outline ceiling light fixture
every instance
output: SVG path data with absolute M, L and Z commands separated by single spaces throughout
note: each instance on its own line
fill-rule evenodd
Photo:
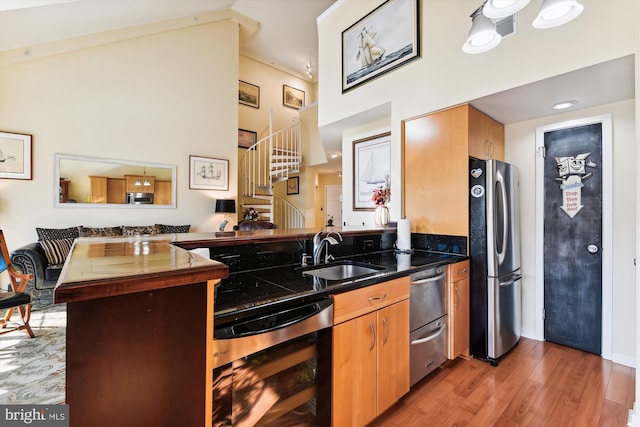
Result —
M 534 21 L 533 26 L 538 29 L 543 29 L 552 28 L 568 22 L 574 19 L 580 15 L 584 8 L 577 0 L 543 0 L 538 15 Z
M 312 79 L 313 75 L 311 71 L 311 65 L 309 61 L 306 66 L 306 72 L 310 79 L 311 77 Z
M 472 21 L 472 25 L 467 38 L 462 48 L 465 53 L 473 54 L 485 52 L 497 46 L 501 42 L 502 37 L 496 30 L 495 24 L 487 17 L 483 13 L 483 5 L 471 15 Z
M 529 4 L 530 0 L 487 0 L 483 7 L 483 14 L 487 17 L 493 19 L 501 19 L 516 13 Z
M 329 156 L 331 159 L 334 159 L 338 157 L 340 155 L 337 153 L 330 153 Z
M 576 105 L 577 103 L 577 101 L 572 101 L 566 101 L 557 103 L 552 106 L 553 109 L 556 110 L 562 110 L 570 108 Z

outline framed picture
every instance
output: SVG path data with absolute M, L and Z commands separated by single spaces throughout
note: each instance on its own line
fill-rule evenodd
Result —
M 239 83 L 239 90 L 238 94 L 239 104 L 246 105 L 255 108 L 259 108 L 260 102 L 260 87 L 240 80 Z
M 195 156 L 190 156 L 190 177 L 189 188 L 194 189 L 215 190 L 228 191 L 229 187 L 229 160 Z
M 388 0 L 364 17 L 342 32 L 342 89 L 343 93 L 359 85 L 420 57 L 420 45 L 419 0 Z
M 385 184 L 387 178 L 390 174 L 390 147 L 391 133 L 386 133 L 354 141 L 353 144 L 353 210 L 375 210 L 375 204 L 372 198 L 373 194 L 373 190 Z
M 292 195 L 299 194 L 299 177 L 289 177 L 287 181 L 287 195 Z
M 297 109 L 302 109 L 305 105 L 305 92 L 287 85 L 283 85 L 283 105 L 292 108 Z
M 32 180 L 32 135 L 4 132 L 0 132 L 0 178 Z
M 249 148 L 257 142 L 257 132 L 242 129 L 238 129 L 238 146 L 242 148 Z

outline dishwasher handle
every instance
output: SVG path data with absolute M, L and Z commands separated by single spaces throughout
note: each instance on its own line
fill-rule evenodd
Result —
M 442 321 L 441 323 L 438 330 L 429 336 L 418 339 L 411 342 L 411 345 L 417 345 L 425 343 L 433 340 L 437 338 L 443 333 L 445 329 L 445 325 Z
M 424 284 L 429 283 L 443 279 L 445 275 L 445 272 L 441 274 L 436 276 L 418 280 L 412 281 L 411 280 L 411 285 L 420 285 Z

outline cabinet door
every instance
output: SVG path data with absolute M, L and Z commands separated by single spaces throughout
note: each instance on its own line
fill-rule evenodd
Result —
M 410 346 L 409 341 L 409 300 L 405 300 L 378 311 L 378 338 L 378 381 L 377 385 L 378 405 L 377 411 L 378 415 L 395 403 L 398 399 L 409 391 L 410 382 L 409 363 Z
M 494 159 L 504 161 L 504 126 L 500 123 L 478 110 L 470 106 L 469 109 L 469 156 L 481 159 Z
M 90 176 L 90 197 L 91 203 L 97 203 L 102 204 L 107 203 L 107 177 Z
M 469 261 L 464 261 L 449 266 L 449 339 L 449 350 L 448 355 L 449 359 L 455 359 L 458 355 L 469 356 L 469 324 L 470 320 L 469 313 L 469 286 L 470 282 L 469 275 Z
M 107 183 L 107 203 L 123 204 L 126 203 L 125 190 L 125 180 L 117 178 L 108 178 Z
M 171 204 L 171 181 L 155 181 L 154 204 L 159 204 L 163 205 L 167 204 Z
M 412 232 L 464 236 L 468 236 L 468 105 L 458 107 L 409 120 L 404 122 L 404 207 L 405 215 L 412 220 Z
M 377 313 L 373 312 L 340 324 L 333 327 L 332 422 L 332 426 L 362 426 L 374 419 L 377 415 L 376 408 L 377 322 Z

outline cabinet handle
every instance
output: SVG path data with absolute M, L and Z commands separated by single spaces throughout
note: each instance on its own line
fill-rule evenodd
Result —
M 464 268 L 458 271 L 459 276 L 460 275 L 467 273 L 467 269 L 465 268 Z
M 375 328 L 372 322 L 370 322 L 370 326 L 372 334 L 372 343 L 370 347 L 369 351 L 371 351 L 374 349 L 376 341 L 376 333 Z
M 387 320 L 384 316 L 382 320 L 385 327 L 385 337 L 383 341 L 383 345 L 386 345 L 387 342 L 389 337 L 389 328 Z
M 386 293 L 385 293 L 381 296 L 373 297 L 369 297 L 369 299 L 370 301 L 383 300 L 386 298 Z
M 460 305 L 460 294 L 458 286 L 454 286 L 455 292 L 456 290 L 457 297 L 457 301 L 455 305 L 455 308 L 458 308 Z

